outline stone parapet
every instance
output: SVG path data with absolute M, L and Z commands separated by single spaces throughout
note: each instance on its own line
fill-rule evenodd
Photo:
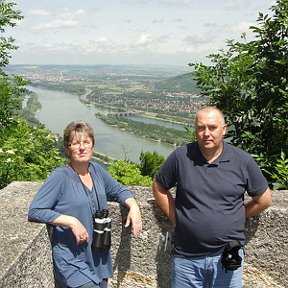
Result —
M 51 262 L 50 243 L 46 233 L 44 233 L 45 225 L 41 224 L 37 225 L 33 225 L 27 221 L 27 211 L 32 198 L 39 187 L 41 183 L 25 182 L 13 182 L 1 191 L 0 189 L 0 201 L 1 205 L 0 216 L 1 221 L 0 236 L 0 287 L 6 288 L 11 287 L 24 287 L 28 288 L 37 287 L 53 287 L 52 267 Z
M 111 250 L 114 264 L 114 276 L 110 281 L 109 287 L 127 288 L 132 287 L 136 288 L 151 287 L 168 288 L 170 284 L 171 258 L 169 239 L 171 232 L 171 224 L 155 204 L 150 187 L 129 187 L 136 195 L 142 214 L 144 227 L 143 232 L 139 238 L 132 237 L 129 229 L 125 228 L 123 224 L 127 213 L 126 209 L 115 203 L 109 203 L 109 209 L 113 220 L 112 229 L 112 246 Z M 50 288 L 55 287 L 54 282 L 50 249 L 50 245 L 45 225 L 27 222 L 27 211 L 33 197 L 42 183 L 30 182 L 14 182 L 0 191 L 0 199 L 2 206 L 0 213 L 1 224 L 0 231 L 0 287 L 21 287 L 25 288 L 40 287 Z M 248 220 L 246 225 L 247 243 L 245 248 L 244 287 L 249 288 L 288 287 L 287 264 L 287 242 L 288 236 L 287 225 L 287 208 L 288 196 L 287 191 L 273 191 L 273 205 L 259 216 Z

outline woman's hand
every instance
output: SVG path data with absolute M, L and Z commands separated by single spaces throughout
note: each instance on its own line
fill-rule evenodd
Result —
M 129 227 L 131 223 L 131 229 L 133 236 L 138 237 L 142 231 L 142 222 L 140 210 L 134 198 L 129 198 L 125 201 L 125 205 L 129 208 L 128 216 L 127 214 L 127 219 L 125 225 L 125 227 Z
M 77 244 L 81 244 L 89 241 L 89 237 L 88 233 L 86 229 L 78 219 L 72 216 L 64 215 L 60 215 L 60 216 L 50 223 L 51 224 L 60 226 L 69 227 L 72 231 L 75 237 L 76 241 Z
M 75 218 L 76 219 L 75 223 L 71 226 L 71 229 L 76 239 L 76 243 L 78 244 L 82 244 L 83 243 L 88 242 L 89 238 L 89 237 L 88 233 L 86 229 L 79 220 Z

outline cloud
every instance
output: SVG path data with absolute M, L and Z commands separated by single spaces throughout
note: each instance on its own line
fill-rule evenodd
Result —
M 255 25 L 255 23 L 242 21 L 243 22 L 239 22 L 236 26 L 231 27 L 230 31 L 231 30 L 233 33 L 234 34 L 238 34 L 236 33 L 242 34 L 243 32 L 247 32 L 249 29 L 249 27 Z
M 97 52 L 95 53 L 108 52 L 112 50 L 110 49 L 114 46 L 112 42 L 108 38 L 104 37 L 100 37 L 95 40 L 86 42 L 82 46 L 82 48 L 80 42 L 78 46 L 82 53 L 90 53 Z
M 148 30 L 147 29 L 146 27 L 135 25 L 137 26 L 130 26 L 129 31 L 138 32 L 138 33 L 142 33 Z
M 138 40 L 137 40 L 135 44 L 137 45 L 135 46 L 145 46 L 151 43 L 152 41 L 152 40 L 151 36 L 147 34 L 143 34 L 143 36 L 142 34 Z
M 211 35 L 209 35 L 209 38 L 207 35 L 203 35 L 204 34 L 200 35 L 191 35 L 184 38 L 183 41 L 188 44 L 190 44 L 194 46 L 196 46 L 200 44 L 204 44 L 208 42 L 212 42 L 210 41 L 213 40 L 214 37 Z
M 86 15 L 86 11 L 84 9 L 80 9 L 76 11 L 75 14 L 76 15 L 82 15 L 80 16 L 85 15 Z
M 192 0 L 159 0 L 159 3 L 163 5 L 170 5 L 185 6 L 193 4 L 194 1 Z
M 162 43 L 166 43 L 171 39 L 171 35 L 165 34 L 167 35 L 162 35 L 158 37 L 157 37 L 156 41 L 158 41 L 156 42 L 160 44 Z
M 236 39 L 246 32 L 250 38 L 249 26 L 255 25 L 259 10 L 266 14 L 268 4 L 271 0 L 257 1 L 245 0 L 225 1 L 167 0 L 128 0 L 114 1 L 112 6 L 103 1 L 68 1 L 58 0 L 57 5 L 53 5 L 51 0 L 35 1 L 19 1 L 19 9 L 26 12 L 25 18 L 12 30 L 6 29 L 18 42 L 22 42 L 17 54 L 18 60 L 23 50 L 28 62 L 55 62 L 54 58 L 63 61 L 69 61 L 69 57 L 78 61 L 82 59 L 95 59 L 99 57 L 100 63 L 105 56 L 109 61 L 124 62 L 128 54 L 132 62 L 140 59 L 158 62 L 157 57 L 164 57 L 169 62 L 182 58 L 189 59 L 216 52 L 220 49 L 226 47 L 226 39 Z M 63 59 L 59 56 L 63 54 Z
M 154 19 L 152 22 L 153 24 L 162 23 L 164 22 L 163 18 L 159 19 Z
M 49 11 L 42 9 L 38 9 L 36 10 L 37 9 L 28 11 L 27 15 L 30 16 L 45 16 L 50 15 L 50 11 Z
M 54 20 L 50 22 L 45 23 L 41 23 L 32 27 L 33 30 L 43 30 L 55 28 L 69 28 L 74 27 L 77 25 L 77 21 L 75 20 L 65 20 L 57 19 L 59 20 Z
M 183 22 L 183 19 L 181 18 L 177 18 L 172 21 L 174 22 Z

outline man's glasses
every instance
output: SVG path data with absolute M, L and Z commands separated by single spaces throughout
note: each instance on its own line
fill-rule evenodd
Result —
M 88 148 L 92 148 L 93 144 L 92 142 L 74 142 L 76 143 L 72 143 L 68 144 L 69 148 L 70 146 L 71 148 L 77 150 L 75 149 L 80 149 L 82 147 L 86 148 L 84 149 Z

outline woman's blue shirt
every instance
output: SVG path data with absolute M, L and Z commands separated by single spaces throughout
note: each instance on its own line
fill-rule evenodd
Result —
M 96 283 L 101 282 L 103 278 L 108 278 L 112 276 L 112 265 L 110 252 L 108 251 L 93 253 L 91 247 L 93 236 L 93 224 L 92 215 L 99 209 L 107 209 L 107 199 L 118 202 L 122 204 L 129 198 L 133 198 L 133 194 L 123 186 L 112 178 L 101 166 L 91 161 L 88 169 L 93 180 L 93 188 L 91 192 L 81 181 L 77 173 L 67 165 L 59 167 L 52 171 L 37 193 L 32 202 L 28 214 L 28 220 L 34 222 L 47 223 L 51 222 L 63 214 L 75 217 L 84 225 L 89 235 L 89 242 L 77 245 L 75 237 L 70 228 L 58 226 L 52 226 L 51 245 L 52 243 L 52 254 L 55 273 L 57 278 L 66 286 L 76 287 L 92 280 Z

